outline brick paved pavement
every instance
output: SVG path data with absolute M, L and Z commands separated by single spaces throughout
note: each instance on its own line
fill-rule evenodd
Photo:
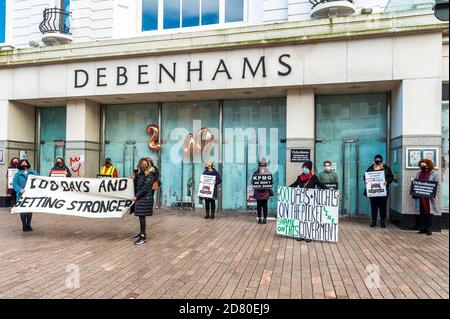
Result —
M 138 220 L 131 215 L 120 219 L 98 220 L 47 214 L 34 214 L 32 225 L 36 231 L 25 233 L 21 231 L 19 216 L 10 214 L 8 210 L 0 210 L 0 298 L 445 298 L 449 299 L 449 232 L 435 233 L 430 237 L 400 230 L 391 224 L 385 229 L 370 229 L 365 221 L 341 221 L 339 244 L 316 242 L 308 243 L 276 236 L 274 220 L 265 225 L 258 225 L 251 214 L 219 214 L 215 220 L 205 220 L 201 212 L 158 211 L 148 222 L 150 238 L 143 246 L 134 246 L 131 237 L 138 232 Z M 80 288 L 66 288 L 70 267 L 80 267 Z M 373 288 L 370 280 L 368 265 L 379 268 L 381 286 Z

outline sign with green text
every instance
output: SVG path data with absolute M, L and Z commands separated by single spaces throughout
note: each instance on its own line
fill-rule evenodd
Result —
M 339 194 L 339 190 L 327 189 L 312 189 L 283 187 L 278 187 L 277 210 L 277 234 L 298 238 L 302 238 L 323 241 L 338 242 L 338 237 Z

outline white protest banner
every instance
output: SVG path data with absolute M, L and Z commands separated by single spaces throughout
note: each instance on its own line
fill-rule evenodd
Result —
M 215 185 L 216 177 L 211 175 L 203 175 L 202 173 L 199 185 L 198 195 L 199 197 L 208 198 L 213 198 Z
M 382 171 L 378 171 L 366 172 L 365 175 L 366 187 L 367 197 L 376 197 L 387 196 L 387 191 L 385 183 L 385 175 L 384 170 L 380 170 Z
M 339 193 L 339 190 L 325 189 L 311 189 L 284 187 L 280 186 L 278 190 L 277 215 L 277 234 L 293 237 L 324 241 L 337 242 L 338 238 Z
M 37 176 L 29 176 L 25 189 L 21 199 L 12 209 L 12 213 L 22 213 L 26 212 L 41 213 L 47 213 L 96 218 L 121 218 L 129 209 L 133 203 L 131 199 L 134 195 L 134 187 L 133 180 L 124 178 L 112 179 L 70 178 L 60 178 Z
M 13 180 L 15 176 L 19 170 L 16 168 L 9 168 L 8 171 L 8 189 L 13 189 Z

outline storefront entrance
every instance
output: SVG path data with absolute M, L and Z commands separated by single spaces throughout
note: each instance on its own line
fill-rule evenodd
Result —
M 338 176 L 339 186 L 341 193 L 341 213 L 353 217 L 360 217 L 370 216 L 370 202 L 363 194 L 365 186 L 364 181 L 364 173 L 373 162 L 374 155 L 381 154 L 386 162 L 387 118 L 387 94 L 364 94 L 362 95 L 332 95 L 316 97 L 316 154 L 315 171 L 318 173 L 323 170 L 323 162 L 328 159 L 331 163 Z

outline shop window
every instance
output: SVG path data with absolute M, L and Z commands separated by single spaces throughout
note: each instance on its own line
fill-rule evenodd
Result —
M 244 0 L 228 0 L 224 1 L 216 0 L 142 0 L 142 31 L 153 31 L 161 29 L 173 29 L 213 25 L 223 23 L 241 22 L 244 21 Z M 224 12 L 222 18 L 220 12 Z M 221 6 L 225 6 L 222 11 Z M 161 19 L 162 23 L 158 23 Z
M 5 42 L 6 32 L 6 0 L 0 0 L 0 43 L 1 43 Z

